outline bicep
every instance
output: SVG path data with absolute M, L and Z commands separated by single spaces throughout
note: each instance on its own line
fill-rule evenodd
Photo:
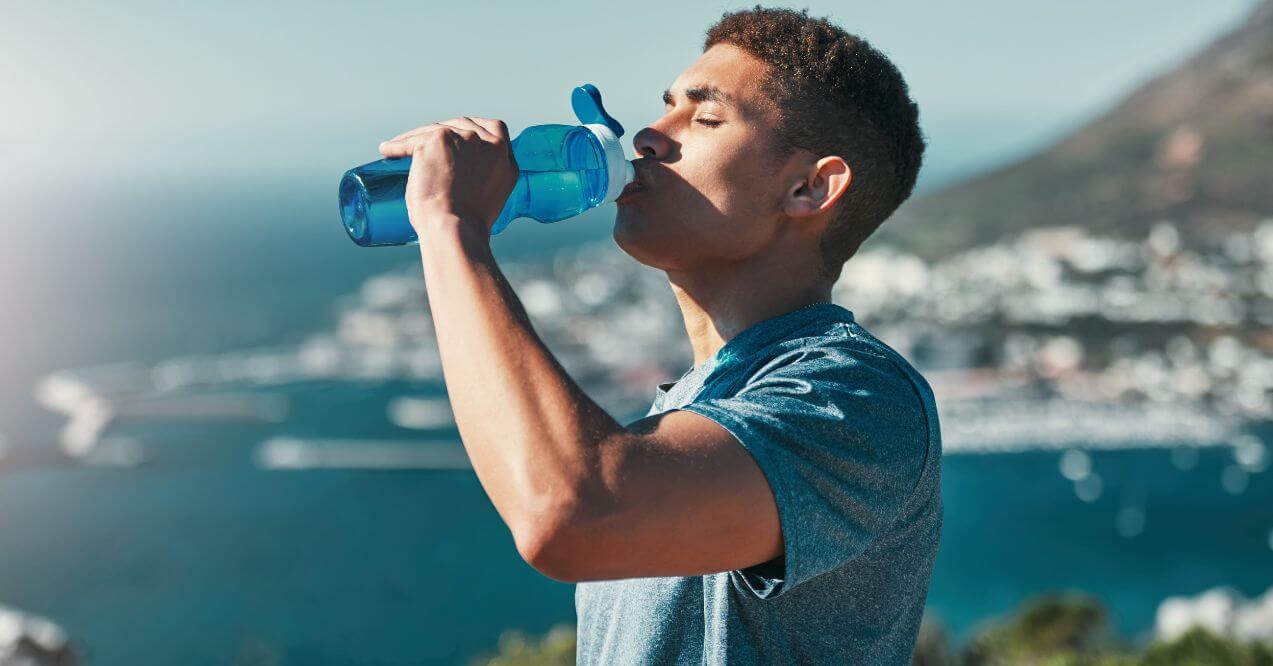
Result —
M 644 418 L 628 426 L 626 436 L 605 442 L 602 458 L 606 461 L 606 509 L 578 529 L 580 557 L 575 566 L 578 581 L 653 576 L 689 576 L 740 569 L 771 560 L 784 552 L 776 498 L 758 464 L 733 434 L 709 418 L 688 411 L 674 410 Z

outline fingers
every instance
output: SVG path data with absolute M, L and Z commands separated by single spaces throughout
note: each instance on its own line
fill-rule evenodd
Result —
M 379 146 L 379 152 L 387 158 L 398 158 L 412 155 L 415 149 L 429 141 L 442 141 L 455 129 L 437 123 L 421 127 L 399 138 L 383 142 Z
M 484 140 L 490 142 L 496 142 L 497 138 L 483 126 L 477 123 L 472 119 L 468 117 L 460 117 L 451 119 L 438 123 L 452 128 L 456 130 L 462 135 L 466 131 L 472 132 Z
M 438 128 L 438 123 L 430 123 L 399 134 L 383 143 L 403 140 L 413 136 L 415 136 L 427 131 L 434 131 Z
M 389 158 L 411 155 L 414 147 L 430 134 L 451 131 L 466 139 L 477 137 L 492 143 L 508 142 L 507 126 L 500 120 L 480 118 L 460 117 L 441 122 L 424 125 L 400 134 L 380 144 L 379 148 L 382 155 Z
M 501 120 L 472 117 L 468 119 L 485 130 L 498 141 L 509 141 L 509 134 L 506 124 Z
M 387 158 L 396 158 L 410 156 L 418 146 L 424 145 L 428 141 L 438 141 L 445 140 L 447 134 L 451 132 L 451 129 L 438 125 L 432 125 L 418 129 L 400 138 L 382 142 L 379 146 L 380 153 Z
M 477 124 L 471 119 L 466 117 L 451 119 L 421 126 L 398 135 L 387 142 L 399 141 L 431 131 L 436 131 L 441 127 L 449 127 L 458 131 L 462 136 L 465 131 L 473 131 L 487 140 L 493 140 L 494 136 L 486 136 L 489 134 L 484 126 Z
M 409 136 L 417 133 L 430 126 L 428 125 L 423 125 L 416 128 L 399 134 L 386 141 L 395 141 L 400 140 Z
M 463 117 L 444 121 L 446 125 L 458 128 L 465 128 L 474 130 L 485 140 L 497 143 L 509 140 L 507 127 L 502 120 L 473 117 Z

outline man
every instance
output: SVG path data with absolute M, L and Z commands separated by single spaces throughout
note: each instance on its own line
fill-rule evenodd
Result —
M 866 42 L 804 12 L 758 8 L 726 15 L 708 31 L 703 53 L 664 93 L 665 115 L 633 137 L 638 181 L 619 200 L 613 238 L 633 258 L 666 272 L 684 317 L 696 365 L 675 382 L 660 385 L 648 417 L 622 426 L 584 395 L 541 342 L 489 251 L 489 230 L 517 179 L 506 127 L 498 120 L 464 117 L 423 126 L 380 145 L 386 157 L 414 156 L 406 200 L 420 247 L 445 378 L 461 438 L 483 485 L 528 563 L 554 579 L 577 582 L 578 661 L 587 664 L 808 663 L 909 664 L 919 626 L 941 528 L 940 437 L 934 401 L 927 384 L 902 357 L 869 334 L 846 309 L 828 302 L 844 261 L 911 192 L 924 148 L 915 106 L 897 69 Z

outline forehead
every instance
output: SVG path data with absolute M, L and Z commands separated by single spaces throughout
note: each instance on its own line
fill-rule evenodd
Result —
M 761 83 L 767 72 L 768 65 L 741 49 L 730 44 L 720 43 L 710 48 L 680 74 L 669 89 L 670 93 L 678 99 L 685 98 L 687 90 L 696 88 L 715 89 L 743 114 L 760 116 L 767 103 L 761 92 Z

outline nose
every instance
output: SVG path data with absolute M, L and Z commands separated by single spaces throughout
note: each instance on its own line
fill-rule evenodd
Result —
M 666 159 L 671 151 L 671 140 L 665 134 L 651 126 L 647 126 L 633 136 L 633 146 L 637 155 L 661 160 Z

